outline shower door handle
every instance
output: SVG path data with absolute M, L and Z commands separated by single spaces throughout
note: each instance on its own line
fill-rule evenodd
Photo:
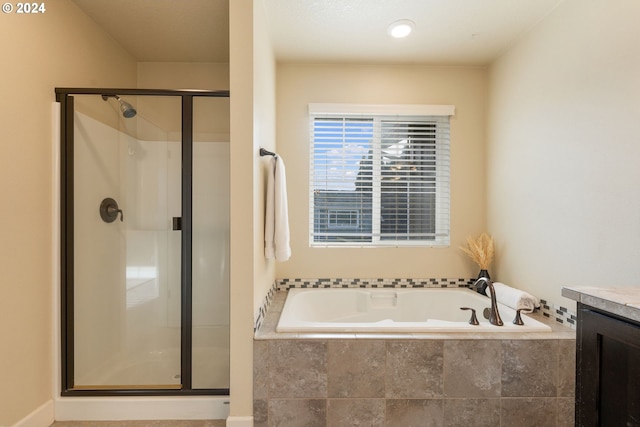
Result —
M 172 220 L 172 229 L 176 231 L 182 230 L 182 218 L 180 217 L 173 217 Z

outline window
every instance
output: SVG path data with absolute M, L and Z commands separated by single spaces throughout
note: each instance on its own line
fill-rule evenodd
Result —
M 453 112 L 452 106 L 366 106 L 310 104 L 310 143 L 310 245 L 316 246 L 448 246 L 449 240 L 449 117 Z

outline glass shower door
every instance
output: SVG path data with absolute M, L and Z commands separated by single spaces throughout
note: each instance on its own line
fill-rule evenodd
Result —
M 61 145 L 61 228 L 62 396 L 164 395 L 227 395 L 229 391 L 229 157 L 229 91 L 206 91 L 150 89 L 78 89 L 56 88 L 56 96 L 62 107 Z
M 230 185 L 229 120 L 229 98 L 194 97 L 193 102 L 193 199 L 192 226 L 193 230 L 192 251 L 192 331 L 193 343 L 192 366 L 192 387 L 196 389 L 223 389 L 229 387 L 229 226 Z
M 73 163 L 73 276 L 74 280 L 73 329 L 73 390 L 134 389 L 181 389 L 181 317 L 171 315 L 181 310 L 181 234 L 178 226 L 181 215 L 181 184 L 180 99 L 175 97 L 121 97 L 138 110 L 136 115 L 123 109 L 120 98 L 92 96 L 75 96 Z

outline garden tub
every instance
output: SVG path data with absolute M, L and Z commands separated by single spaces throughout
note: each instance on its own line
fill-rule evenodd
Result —
M 491 325 L 485 316 L 490 306 L 490 298 L 467 288 L 312 288 L 295 288 L 289 290 L 276 330 L 280 332 L 305 332 L 309 333 L 330 332 L 369 332 L 373 333 L 406 332 L 419 333 L 442 332 L 452 333 L 459 332 L 541 332 L 552 331 L 550 327 L 525 314 L 521 315 L 524 325 L 517 325 L 512 323 L 516 315 L 515 310 L 502 304 L 497 304 L 504 326 Z M 461 310 L 461 306 L 476 310 L 479 325 L 470 325 L 471 310 Z

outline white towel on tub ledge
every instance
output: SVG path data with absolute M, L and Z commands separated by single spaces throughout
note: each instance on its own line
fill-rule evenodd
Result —
M 493 282 L 497 301 L 516 310 L 521 309 L 523 313 L 532 313 L 534 309 L 540 307 L 540 302 L 538 298 L 526 292 L 509 286 L 499 282 Z
M 288 217 L 288 209 L 285 168 L 283 159 L 278 155 L 270 158 L 268 169 L 266 202 L 265 223 L 265 257 L 268 259 L 275 259 L 280 262 L 288 260 L 291 254 L 290 241 L 290 235 Z

